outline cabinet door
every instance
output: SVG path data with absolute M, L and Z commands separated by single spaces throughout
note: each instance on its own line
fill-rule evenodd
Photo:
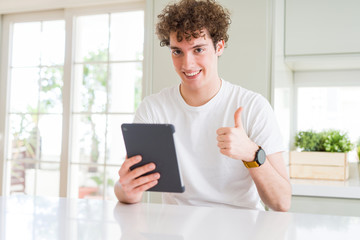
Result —
M 334 54 L 339 54 L 360 53 L 360 0 L 286 0 L 285 49 L 286 56 L 293 55 L 311 55 Z
M 293 196 L 291 205 L 290 212 L 304 213 L 319 214 L 336 215 L 341 216 L 351 216 L 360 217 L 360 210 L 359 208 L 360 200 L 358 199 L 334 198 L 318 197 Z

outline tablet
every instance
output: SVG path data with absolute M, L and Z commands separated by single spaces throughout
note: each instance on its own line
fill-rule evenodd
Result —
M 146 174 L 150 174 L 156 172 L 160 172 L 160 178 L 157 185 L 149 189 L 148 191 L 164 192 L 184 192 L 185 188 L 182 181 L 180 170 L 177 159 L 173 135 L 175 131 L 173 124 L 122 124 L 122 131 L 128 158 L 137 155 L 142 155 L 142 161 L 130 168 L 133 169 L 151 162 L 156 163 L 156 169 Z

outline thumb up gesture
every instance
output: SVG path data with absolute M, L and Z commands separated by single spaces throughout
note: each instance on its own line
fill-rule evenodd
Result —
M 239 160 L 248 161 L 253 161 L 255 154 L 258 147 L 255 143 L 251 141 L 244 130 L 243 125 L 241 118 L 241 114 L 244 109 L 240 106 L 234 114 L 235 126 L 233 127 L 222 127 L 217 130 L 217 135 L 218 147 L 220 148 L 220 152 L 225 155 L 231 158 Z

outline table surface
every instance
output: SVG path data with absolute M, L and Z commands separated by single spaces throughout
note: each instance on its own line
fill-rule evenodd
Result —
M 360 218 L 292 213 L 268 212 L 262 211 L 222 208 L 200 207 L 142 203 L 138 204 L 128 205 L 112 201 L 93 200 L 20 196 L 13 196 L 9 197 L 0 197 L 0 239 L 110 239 L 133 240 L 193 240 L 248 239 L 274 239 L 278 240 L 285 239 L 293 240 L 302 239 L 324 239 L 328 240 L 335 239 L 360 239 Z

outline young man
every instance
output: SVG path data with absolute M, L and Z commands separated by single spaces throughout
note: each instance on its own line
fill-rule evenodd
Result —
M 163 193 L 163 199 L 165 203 L 211 206 L 224 206 L 255 209 L 263 209 L 260 199 L 270 208 L 277 211 L 286 211 L 290 208 L 291 188 L 282 155 L 283 148 L 278 126 L 271 107 L 265 98 L 258 94 L 227 82 L 218 76 L 218 59 L 222 54 L 228 38 L 227 32 L 230 22 L 229 12 L 213 0 L 183 0 L 177 3 L 168 5 L 158 17 L 157 34 L 163 46 L 169 46 L 174 67 L 181 80 L 180 85 L 163 90 L 159 93 L 145 98 L 136 113 L 135 122 L 148 123 L 172 123 L 176 128 L 175 138 L 178 158 L 186 191 L 182 193 Z M 115 192 L 120 202 L 135 203 L 141 200 L 143 192 L 157 184 L 160 174 L 156 173 L 142 177 L 138 177 L 157 168 L 153 163 L 129 171 L 131 166 L 141 161 L 141 155 L 126 159 L 119 171 L 120 180 L 116 183 Z

